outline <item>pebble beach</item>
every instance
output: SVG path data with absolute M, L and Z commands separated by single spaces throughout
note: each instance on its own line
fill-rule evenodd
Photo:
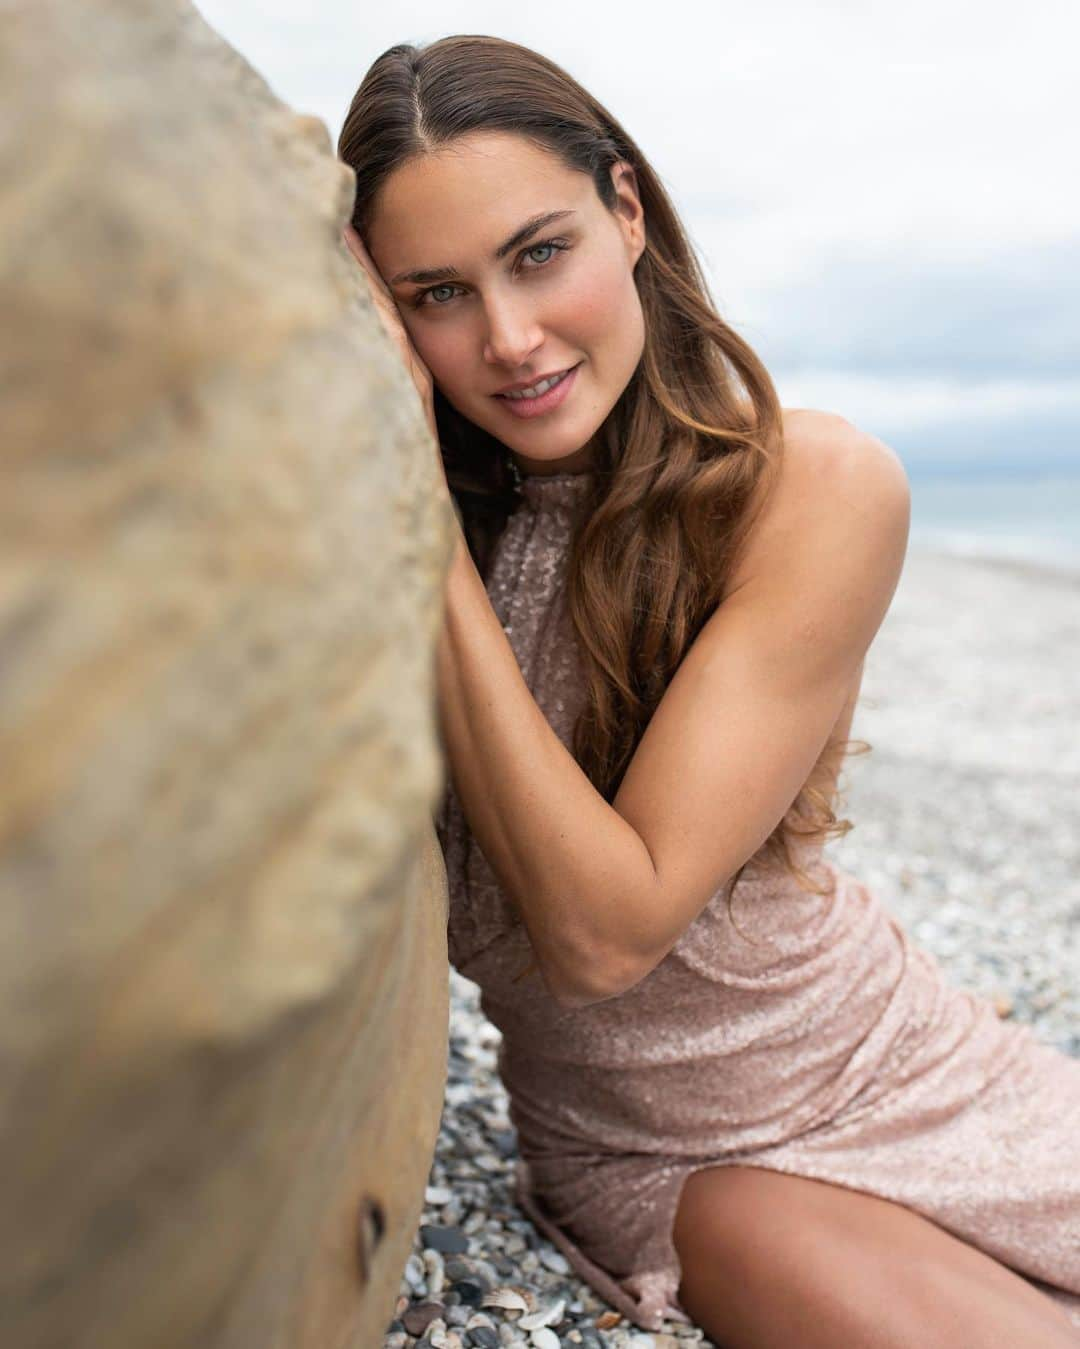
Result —
M 871 886 L 914 939 L 938 958 L 948 981 L 992 1000 L 1000 1016 L 1028 1024 L 1040 1039 L 1075 1057 L 1080 1050 L 1080 574 L 1024 562 L 956 557 L 912 547 L 888 615 L 868 655 L 851 737 L 871 742 L 871 753 L 848 757 L 840 781 L 840 813 L 856 827 L 827 846 L 827 856 Z M 419 1226 L 384 1341 L 384 1349 L 499 1349 L 521 1344 L 531 1349 L 675 1349 L 679 1343 L 710 1343 L 698 1328 L 672 1321 L 659 1333 L 644 1333 L 606 1306 L 512 1202 L 509 1182 L 517 1146 L 496 1064 L 499 1033 L 480 1012 L 477 987 L 450 970 L 450 1049 L 442 1120 Z

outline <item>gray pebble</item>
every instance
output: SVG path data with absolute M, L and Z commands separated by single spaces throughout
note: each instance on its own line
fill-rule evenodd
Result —
M 468 1243 L 466 1234 L 459 1228 L 422 1225 L 420 1229 L 420 1241 L 425 1249 L 443 1253 L 462 1254 L 467 1251 Z

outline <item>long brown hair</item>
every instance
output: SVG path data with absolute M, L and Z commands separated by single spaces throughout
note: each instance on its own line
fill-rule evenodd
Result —
M 339 138 L 338 155 L 356 172 L 357 188 L 352 224 L 364 236 L 382 183 L 402 163 L 473 131 L 516 132 L 556 154 L 570 168 L 590 175 L 605 206 L 615 209 L 611 166 L 625 160 L 635 169 L 648 240 L 634 273 L 645 319 L 644 350 L 637 369 L 598 434 L 588 498 L 568 559 L 567 603 L 586 671 L 587 697 L 573 733 L 573 754 L 595 787 L 610 804 L 652 714 L 687 650 L 722 598 L 736 558 L 778 473 L 783 444 L 781 408 L 770 375 L 754 351 L 717 314 L 693 251 L 666 191 L 642 152 L 610 114 L 558 65 L 528 48 L 489 36 L 451 36 L 422 47 L 398 44 L 373 63 L 352 101 Z M 456 412 L 436 390 L 436 414 L 446 473 L 472 555 L 485 575 L 496 540 L 519 499 L 506 446 Z M 835 774 L 845 753 L 866 742 L 839 741 L 827 744 L 803 788 L 754 859 L 789 869 L 806 889 L 826 893 L 799 865 L 791 847 L 797 835 L 806 845 L 854 827 L 834 813 Z M 744 867 L 730 880 L 729 899 Z

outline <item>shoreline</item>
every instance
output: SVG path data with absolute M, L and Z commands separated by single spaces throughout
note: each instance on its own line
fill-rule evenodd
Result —
M 1080 566 L 1074 568 L 1064 561 L 1057 563 L 1048 559 L 1026 558 L 991 552 L 975 551 L 971 552 L 952 549 L 941 544 L 915 538 L 909 544 L 907 557 L 947 562 L 954 562 L 1008 572 L 1035 580 L 1059 584 L 1072 589 L 1080 589 Z

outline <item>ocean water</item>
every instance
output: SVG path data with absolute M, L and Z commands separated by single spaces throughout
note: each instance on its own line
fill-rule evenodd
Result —
M 983 476 L 979 475 L 925 476 L 909 470 L 912 500 L 910 547 L 955 555 L 1029 561 L 1080 574 L 1080 472 Z

